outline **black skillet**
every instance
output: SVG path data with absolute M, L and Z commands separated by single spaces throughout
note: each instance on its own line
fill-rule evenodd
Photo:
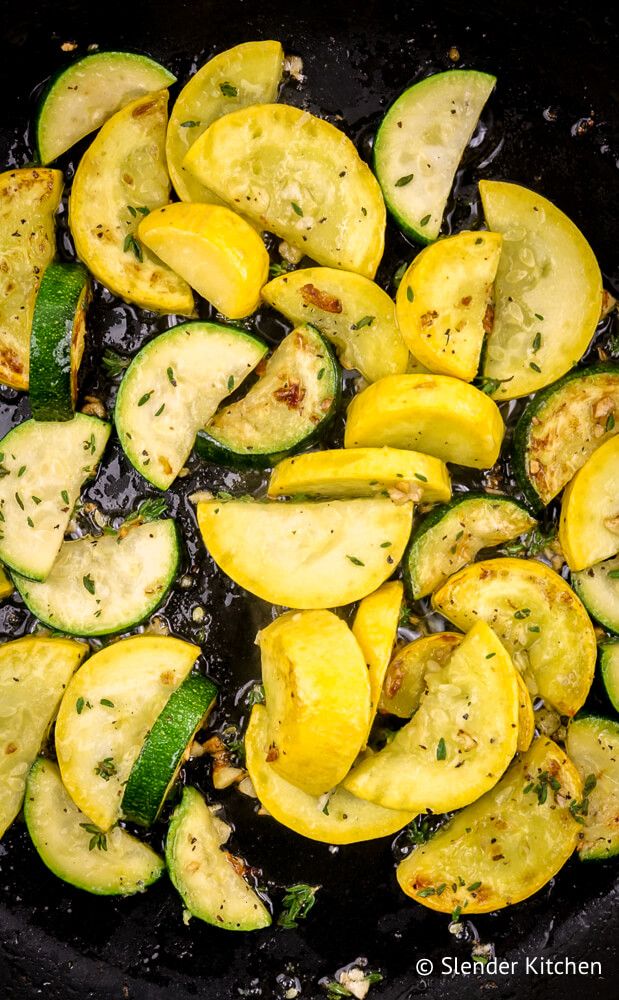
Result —
M 297 0 L 270 6 L 238 0 L 148 0 L 107 3 L 2 0 L 0 167 L 24 165 L 33 157 L 30 123 L 41 83 L 90 45 L 146 51 L 169 66 L 183 82 L 191 69 L 216 52 L 244 40 L 273 37 L 303 57 L 307 80 L 303 87 L 288 86 L 283 99 L 339 122 L 367 156 L 375 126 L 391 100 L 416 78 L 453 65 L 495 72 L 499 82 L 448 207 L 447 228 L 475 226 L 480 216 L 473 183 L 480 176 L 514 180 L 538 189 L 568 213 L 591 241 L 611 289 L 618 282 L 616 182 L 619 152 L 616 24 L 607 5 L 533 2 L 402 2 Z M 300 930 L 233 935 L 199 923 L 183 926 L 180 902 L 166 879 L 140 897 L 116 901 L 92 897 L 58 882 L 42 865 L 18 822 L 0 845 L 0 995 L 3 1000 L 229 1000 L 240 997 L 280 998 L 296 983 L 304 999 L 326 995 L 319 979 L 360 958 L 385 976 L 369 995 L 383 998 L 496 996 L 563 1000 L 575 989 L 600 1000 L 616 996 L 617 868 L 610 864 L 584 866 L 573 860 L 547 888 L 520 906 L 474 920 L 475 930 L 512 968 L 496 975 L 450 975 L 440 962 L 470 959 L 474 928 L 461 943 L 447 932 L 447 920 L 405 900 L 394 883 L 392 844 L 380 842 L 335 850 L 291 835 L 268 818 L 255 816 L 252 801 L 232 791 L 221 796 L 236 827 L 236 846 L 261 872 L 279 906 L 282 886 L 298 881 L 322 885 L 315 908 Z M 178 635 L 202 642 L 204 667 L 226 693 L 214 725 L 243 718 L 244 706 L 234 696 L 259 670 L 252 639 L 272 610 L 224 581 L 203 555 L 187 495 L 201 487 L 244 491 L 260 487 L 259 475 L 244 477 L 192 463 L 192 473 L 169 493 L 170 508 L 180 517 L 187 543 L 186 568 L 194 582 L 189 590 L 176 589 L 162 615 Z M 132 353 L 169 320 L 136 311 L 97 288 L 90 319 L 95 362 L 105 344 Z M 107 510 L 119 514 L 152 492 L 112 445 L 99 479 L 85 493 Z M 0 636 L 10 639 L 30 630 L 34 621 L 17 599 L 0 607 Z M 387 288 L 395 269 L 415 252 L 393 229 L 380 278 Z M 29 414 L 25 397 L 0 389 L 0 432 Z M 541 960 L 567 959 L 601 963 L 601 973 L 566 975 L 541 971 Z M 115 388 L 93 368 L 86 384 L 110 402 Z M 284 327 L 267 312 L 256 319 L 257 329 L 274 341 Z M 190 780 L 209 790 L 208 765 L 199 760 L 190 770 Z M 71 257 L 71 243 L 61 226 L 60 256 Z M 415 965 L 421 957 L 434 961 L 433 974 Z M 203 623 L 192 620 L 195 605 L 207 609 Z M 61 51 L 63 42 L 78 42 L 75 54 Z M 73 158 L 61 162 L 70 181 Z M 604 328 L 600 336 L 607 345 L 613 332 Z

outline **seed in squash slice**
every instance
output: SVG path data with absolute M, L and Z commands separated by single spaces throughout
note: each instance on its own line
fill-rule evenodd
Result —
M 227 317 L 235 319 L 246 316 L 255 310 L 259 303 L 261 286 L 267 281 L 269 262 L 268 254 L 260 237 L 248 223 L 226 207 L 206 204 L 175 203 L 152 212 L 140 222 L 138 233 L 140 240 L 202 296 Z
M 366 597 L 360 602 L 352 627 L 352 631 L 359 644 L 368 668 L 371 694 L 371 704 L 370 727 L 375 717 L 386 672 L 390 662 L 393 649 L 396 640 L 403 593 L 402 582 L 394 581 L 385 584 L 374 593 Z
M 312 796 L 282 778 L 268 762 L 267 712 L 263 705 L 257 705 L 253 708 L 245 739 L 245 753 L 248 772 L 260 802 L 276 821 L 306 838 L 330 844 L 350 844 L 392 835 L 414 819 L 415 813 L 391 810 L 357 798 L 340 785 L 324 796 Z
M 471 381 L 477 373 L 482 345 L 488 329 L 488 309 L 501 249 L 502 237 L 495 232 L 464 232 L 439 241 L 424 249 L 414 260 L 402 278 L 397 294 L 396 309 L 399 328 L 412 354 L 431 371 Z
M 344 786 L 355 795 L 389 808 L 419 811 L 445 812 L 466 806 L 496 784 L 516 752 L 518 724 L 518 688 L 515 669 L 507 652 L 490 628 L 479 621 L 443 665 L 425 674 L 425 692 L 414 716 L 381 751 L 360 762 L 345 779 Z
M 559 533 L 559 540 L 571 571 L 580 571 L 619 553 L 619 437 L 612 437 L 599 447 L 576 474 L 563 494 Z
M 311 795 L 320 795 L 331 789 L 343 779 L 365 742 L 370 720 L 370 683 L 363 652 L 347 624 L 331 612 L 324 610 L 285 613 L 260 632 L 257 640 L 260 647 L 267 716 L 267 761 L 280 776 Z
M 563 750 L 550 740 L 539 737 L 522 758 L 515 762 L 498 784 L 477 801 L 460 812 L 424 844 L 416 848 L 398 867 L 397 878 L 402 890 L 417 902 L 434 910 L 449 913 L 457 906 L 465 913 L 486 913 L 524 900 L 543 887 L 563 866 L 575 849 L 581 828 L 569 807 L 581 798 L 582 786 L 578 772 Z
M 218 566 L 241 587 L 270 603 L 302 609 L 339 607 L 361 599 L 374 591 L 393 574 L 405 548 L 412 522 L 412 503 L 395 504 L 385 497 L 324 502 L 294 503 L 208 500 L 200 503 L 197 509 L 198 523 L 207 550 Z
M 387 670 L 379 703 L 379 711 L 395 715 L 409 720 L 418 708 L 425 689 L 425 680 L 426 670 L 434 671 L 444 665 L 455 649 L 463 641 L 463 635 L 451 632 L 441 632 L 419 638 L 399 649 L 391 661 Z

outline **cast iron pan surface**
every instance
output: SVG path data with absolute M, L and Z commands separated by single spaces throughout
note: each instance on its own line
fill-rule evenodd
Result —
M 228 934 L 196 921 L 183 925 L 181 901 L 165 878 L 143 895 L 124 900 L 97 898 L 63 884 L 44 868 L 19 821 L 0 844 L 0 995 L 3 1000 L 230 1000 L 241 997 L 281 998 L 294 986 L 303 998 L 326 996 L 319 980 L 360 959 L 385 976 L 369 998 L 502 996 L 565 998 L 574 987 L 602 1000 L 616 996 L 617 869 L 610 863 L 585 866 L 574 860 L 533 899 L 497 914 L 474 918 L 461 942 L 448 933 L 448 919 L 412 903 L 397 888 L 392 867 L 400 849 L 388 840 L 336 849 L 295 836 L 266 817 L 255 816 L 255 802 L 232 790 L 220 794 L 235 831 L 233 847 L 255 866 L 279 909 L 283 887 L 297 881 L 321 885 L 314 910 L 296 932 L 274 928 L 254 934 Z M 90 45 L 145 51 L 172 68 L 181 82 L 211 55 L 243 40 L 279 38 L 287 51 L 303 56 L 306 83 L 287 86 L 283 97 L 342 126 L 368 157 L 376 125 L 392 100 L 416 78 L 456 65 L 494 72 L 499 80 L 459 176 L 446 218 L 446 230 L 476 226 L 481 220 L 474 182 L 481 177 L 507 179 L 531 186 L 557 203 L 586 234 L 601 264 L 607 288 L 618 290 L 617 241 L 619 222 L 615 195 L 619 148 L 617 116 L 616 25 L 606 11 L 560 3 L 467 3 L 309 2 L 271 6 L 240 2 L 136 0 L 122 4 L 2 2 L 0 167 L 23 166 L 33 159 L 31 122 L 42 83 Z M 248 684 L 260 674 L 254 635 L 273 616 L 273 609 L 234 586 L 213 567 L 200 542 L 189 495 L 201 488 L 242 493 L 261 489 L 261 474 L 237 474 L 190 460 L 190 475 L 168 492 L 170 511 L 180 519 L 186 544 L 184 572 L 191 576 L 191 588 L 176 587 L 161 615 L 176 635 L 202 644 L 202 667 L 220 686 L 222 695 L 213 726 L 244 722 Z M 130 355 L 175 320 L 136 310 L 97 286 L 89 320 L 93 355 L 84 386 L 111 404 L 118 384 L 103 377 L 98 361 L 105 345 Z M 132 469 L 114 441 L 84 498 L 118 516 L 155 491 Z M 468 977 L 440 973 L 442 956 L 469 960 L 475 935 L 514 966 L 507 974 Z M 599 960 L 603 973 L 578 978 L 525 971 L 525 958 Z M 8 640 L 31 631 L 34 621 L 18 598 L 0 607 L 0 636 Z M 387 254 L 378 278 L 391 292 L 394 270 L 417 252 L 390 226 Z M 26 395 L 0 389 L 0 433 L 29 416 Z M 287 328 L 267 311 L 256 318 L 255 328 L 274 343 Z M 185 777 L 213 796 L 205 757 L 191 764 Z M 60 258 L 73 259 L 64 206 L 59 226 Z M 83 146 L 61 160 L 68 185 Z M 457 483 L 482 486 L 484 478 L 454 471 Z M 613 329 L 601 326 L 598 342 L 612 347 Z M 415 965 L 421 957 L 434 961 L 434 974 Z M 341 439 L 342 419 L 331 433 L 331 444 Z M 73 54 L 60 50 L 65 41 L 78 42 Z M 164 826 L 153 832 L 153 842 L 160 848 Z M 205 608 L 204 621 L 192 618 L 195 607 Z M 459 59 L 449 60 L 451 46 L 458 48 Z

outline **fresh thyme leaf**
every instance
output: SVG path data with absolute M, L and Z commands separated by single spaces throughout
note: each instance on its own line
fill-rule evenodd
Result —
M 125 238 L 123 245 L 123 252 L 132 252 L 140 262 L 143 260 L 143 253 L 140 245 L 133 234 L 134 233 L 128 233 Z
M 406 291 L 407 299 L 409 302 L 413 302 L 414 298 L 414 293 L 412 288 L 409 284 Z
M 193 128 L 199 126 L 202 122 L 199 120 L 187 120 L 180 123 L 180 127 L 187 128 Z
M 419 845 L 427 842 L 431 834 L 429 819 L 425 814 L 417 817 L 407 825 L 404 832 L 408 840 L 415 845 Z
M 408 185 L 414 178 L 414 174 L 412 173 L 407 175 L 401 176 L 395 183 L 395 187 L 402 187 Z
M 351 325 L 351 330 L 357 330 L 361 329 L 366 326 L 371 326 L 375 318 L 376 317 L 367 315 L 355 323 Z
M 145 500 L 140 503 L 137 510 L 128 515 L 124 521 L 124 526 L 132 526 L 149 522 L 156 520 L 166 513 L 168 508 L 166 499 L 161 497 L 153 497 Z
M 251 689 L 247 697 L 247 703 L 249 707 L 253 707 L 256 704 L 262 704 L 265 700 L 265 695 L 263 683 L 256 683 Z
M 94 769 L 95 773 L 104 780 L 107 781 L 113 776 L 117 774 L 117 769 L 112 757 L 106 757 L 97 764 Z
M 291 206 L 293 210 L 298 216 L 302 217 L 304 213 L 303 212 L 302 208 L 295 202 L 290 202 Z
M 83 585 L 88 592 L 92 595 L 96 594 L 95 593 L 95 583 L 92 579 L 88 573 L 87 575 L 83 576 Z
M 223 82 L 225 83 L 220 84 L 220 90 L 223 96 L 230 97 L 234 97 L 238 96 L 238 88 L 228 82 Z
M 232 375 L 230 375 L 227 382 L 227 387 L 229 393 L 233 390 L 235 382 L 235 377 Z
M 447 755 L 447 750 L 445 740 L 442 736 L 437 744 L 436 753 L 436 758 L 438 761 L 442 761 L 446 759 Z
M 111 378 L 116 377 L 124 372 L 131 362 L 131 358 L 126 358 L 109 348 L 105 349 L 102 360 L 102 365 L 105 372 Z
M 63 490 L 62 492 L 61 490 L 61 497 L 65 505 L 69 505 L 69 497 L 68 492 L 67 490 Z
M 311 886 L 302 882 L 288 887 L 283 900 L 283 908 L 278 918 L 278 925 L 286 929 L 292 929 L 298 927 L 298 921 L 306 918 L 316 901 L 316 894 L 321 886 Z
M 287 273 L 293 269 L 293 265 L 285 261 L 280 262 L 275 262 L 270 264 L 269 269 L 269 278 L 275 278 Z
M 141 396 L 137 403 L 138 407 L 145 405 L 149 400 L 153 394 L 154 390 L 151 390 Z
M 91 823 L 79 823 L 80 827 L 84 829 L 88 833 L 92 835 L 89 843 L 89 850 L 91 851 L 95 849 L 107 851 L 107 834 Z
M 431 216 L 431 214 L 427 214 L 427 215 L 423 217 L 420 221 L 420 225 L 422 226 L 426 226 L 430 220 Z
M 358 557 L 351 555 L 347 555 L 347 557 L 351 563 L 352 563 L 357 566 L 365 566 L 365 563 L 358 558 Z
M 167 376 L 170 383 L 173 387 L 177 387 L 177 383 L 174 375 L 174 371 L 172 367 L 167 367 Z

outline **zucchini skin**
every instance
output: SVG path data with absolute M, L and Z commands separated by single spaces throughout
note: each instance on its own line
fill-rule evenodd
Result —
M 615 640 L 601 644 L 599 648 L 599 666 L 602 683 L 607 697 L 615 712 L 619 713 L 619 664 L 615 670 L 616 676 L 613 676 L 614 657 L 613 653 L 619 653 L 619 641 Z

